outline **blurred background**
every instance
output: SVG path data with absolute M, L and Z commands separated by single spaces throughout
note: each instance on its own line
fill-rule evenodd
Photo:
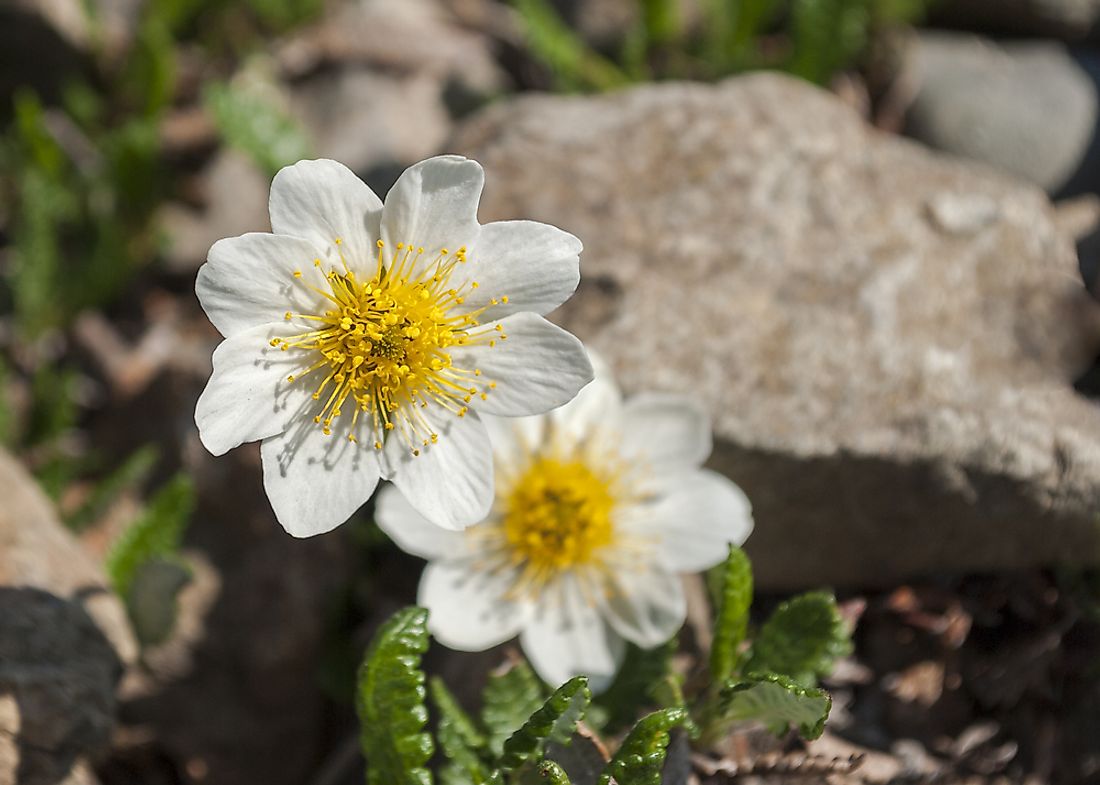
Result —
M 361 781 L 352 699 L 355 667 L 370 634 L 388 614 L 414 600 L 419 563 L 391 546 L 373 525 L 369 506 L 336 533 L 301 542 L 284 535 L 264 499 L 255 444 L 214 460 L 199 444 L 192 416 L 218 337 L 194 299 L 194 274 L 217 238 L 266 229 L 269 178 L 282 166 L 310 156 L 340 159 L 383 195 L 406 165 L 445 151 L 475 156 L 488 170 L 482 221 L 522 216 L 555 223 L 585 241 L 580 292 L 554 317 L 609 357 L 627 389 L 681 389 L 701 395 L 716 421 L 715 465 L 742 485 L 753 501 L 758 528 L 746 546 L 756 565 L 760 611 L 798 588 L 834 587 L 855 633 L 856 650 L 827 684 L 837 703 L 817 755 L 865 754 L 864 768 L 831 782 L 1100 782 L 1100 435 L 1100 311 L 1091 293 L 1100 258 L 1100 1 L 1071 0 L 1 0 L 0 30 L 0 783 L 341 785 Z M 427 664 L 469 698 L 509 650 L 459 656 L 433 647 Z M 684 640 L 704 634 L 695 615 Z

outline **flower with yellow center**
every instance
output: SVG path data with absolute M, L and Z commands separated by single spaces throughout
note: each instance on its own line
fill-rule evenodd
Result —
M 598 688 L 609 683 L 623 658 L 627 641 L 646 648 L 662 644 L 676 633 L 687 615 L 680 574 L 706 569 L 724 560 L 730 543 L 742 544 L 752 530 L 751 508 L 744 494 L 728 479 L 700 467 L 711 450 L 709 420 L 696 403 L 683 396 L 644 394 L 624 402 L 609 375 L 597 361 L 597 378 L 572 401 L 547 415 L 508 420 L 487 418 L 498 476 L 495 503 L 485 521 L 462 532 L 440 531 L 390 488 L 380 493 L 376 514 L 379 525 L 406 551 L 430 560 L 420 583 L 418 603 L 430 609 L 430 630 L 442 643 L 458 650 L 483 650 L 516 636 L 539 675 L 554 685 L 582 673 Z
M 484 177 L 478 163 L 453 155 L 418 163 L 402 174 L 383 202 L 348 169 L 331 160 L 304 161 L 279 171 L 272 184 L 269 208 L 273 232 L 244 235 L 216 242 L 198 275 L 196 291 L 206 313 L 225 339 L 213 353 L 213 374 L 197 405 L 196 420 L 203 444 L 217 456 L 246 441 L 260 440 L 265 488 L 280 523 L 294 536 L 315 535 L 338 526 L 371 496 L 380 478 L 391 480 L 421 514 L 441 527 L 459 529 L 484 517 L 494 497 L 491 446 L 481 415 L 521 416 L 542 413 L 571 400 L 593 375 L 580 341 L 541 317 L 567 299 L 577 287 L 580 241 L 553 226 L 522 220 L 479 225 L 476 214 Z

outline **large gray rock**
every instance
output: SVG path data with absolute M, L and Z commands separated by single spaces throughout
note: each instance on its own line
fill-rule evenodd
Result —
M 922 33 L 909 49 L 908 75 L 920 86 L 908 114 L 907 132 L 934 148 L 988 163 L 1032 182 L 1052 193 L 1100 191 L 1100 150 L 1096 138 L 1100 101 L 1100 58 L 1093 54 L 1072 52 L 1056 42 L 995 42 L 975 36 L 943 33 Z
M 609 358 L 628 390 L 663 389 L 698 394 L 714 416 L 717 441 L 714 463 L 743 486 L 754 503 L 757 527 L 748 544 L 763 588 L 887 583 L 928 571 L 1006 569 L 1100 557 L 1100 410 L 1070 385 L 1100 349 L 1100 311 L 1081 285 L 1072 243 L 1055 229 L 1044 194 L 977 166 L 936 156 L 914 144 L 874 132 L 829 94 L 778 75 L 754 75 L 713 86 L 669 83 L 597 98 L 531 97 L 489 109 L 463 127 L 452 148 L 481 160 L 488 172 L 481 220 L 530 217 L 563 226 L 584 240 L 581 288 L 559 316 L 567 326 Z

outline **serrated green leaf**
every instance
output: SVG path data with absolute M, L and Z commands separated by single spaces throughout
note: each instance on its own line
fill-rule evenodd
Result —
M 496 758 L 502 754 L 504 741 L 521 727 L 528 717 L 541 706 L 545 698 L 542 684 L 525 662 L 518 662 L 505 673 L 491 675 L 482 695 L 481 722 L 487 731 L 489 752 Z
M 739 547 L 731 545 L 728 557 L 721 571 L 722 577 L 710 661 L 711 682 L 719 683 L 729 678 L 733 673 L 740 656 L 738 649 L 745 637 L 753 594 L 753 578 L 751 564 L 746 554 Z
M 556 762 L 549 760 L 543 760 L 535 766 L 524 769 L 519 779 L 520 785 L 571 785 L 571 781 L 563 768 Z
M 434 752 L 432 737 L 423 731 L 428 718 L 425 706 L 425 677 L 420 668 L 421 657 L 428 647 L 427 610 L 410 606 L 393 615 L 376 634 L 367 651 L 359 670 L 357 698 L 361 745 L 367 764 L 367 782 L 371 785 L 430 785 L 432 777 L 425 765 Z
M 832 595 L 826 592 L 808 592 L 781 604 L 763 626 L 753 643 L 751 654 L 743 672 L 770 672 L 783 674 L 806 686 L 814 686 L 819 678 L 831 672 L 836 659 L 851 653 L 851 644 L 847 630 Z
M 514 770 L 526 762 L 540 759 L 547 743 L 553 741 L 564 744 L 571 738 L 591 699 L 591 694 L 586 676 L 578 676 L 567 682 L 556 690 L 539 709 L 535 711 L 523 725 L 504 742 L 500 765 L 504 770 Z
M 292 117 L 269 95 L 262 85 L 234 84 L 211 84 L 204 90 L 203 100 L 219 131 L 229 144 L 247 154 L 262 169 L 272 175 L 282 167 L 310 156 L 310 147 L 304 134 Z
M 128 527 L 113 545 L 106 561 L 106 569 L 115 590 L 122 597 L 127 597 L 136 571 L 144 564 L 154 559 L 173 559 L 177 554 L 194 505 L 194 491 L 190 479 L 183 475 L 178 475 L 157 492 L 140 518 Z
M 489 781 L 489 772 L 479 753 L 486 743 L 485 737 L 477 728 L 439 677 L 433 677 L 429 683 L 429 690 L 434 704 L 439 714 L 436 736 L 439 744 L 447 759 L 440 772 L 441 779 L 446 783 L 468 783 L 472 785 L 482 785 Z
M 770 673 L 766 674 L 752 674 L 744 679 L 729 682 L 722 688 L 719 698 L 719 710 L 726 721 L 757 721 L 763 723 L 769 730 L 777 735 L 785 734 L 789 726 L 797 727 L 802 736 L 809 740 L 818 738 L 822 733 L 832 705 L 831 697 L 824 690 L 803 686 L 780 674 Z
M 613 777 L 617 785 L 660 785 L 661 772 L 670 739 L 669 730 L 686 722 L 688 714 L 685 708 L 671 708 L 652 713 L 637 722 L 599 777 L 598 785 L 609 785 Z

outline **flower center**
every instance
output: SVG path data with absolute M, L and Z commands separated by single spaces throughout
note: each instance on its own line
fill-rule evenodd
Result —
M 587 461 L 575 458 L 537 457 L 515 483 L 505 501 L 503 531 L 512 555 L 512 562 L 522 567 L 521 584 L 542 585 L 559 574 L 574 567 L 599 562 L 601 551 L 615 540 L 613 514 L 617 501 L 615 477 L 594 469 Z
M 461 418 L 475 395 L 485 399 L 496 383 L 484 380 L 480 369 L 455 368 L 451 354 L 453 348 L 507 339 L 500 326 L 478 330 L 479 318 L 488 307 L 508 299 L 491 300 L 487 306 L 471 309 L 461 307 L 469 292 L 479 286 L 472 280 L 455 287 L 449 283 L 456 268 L 466 262 L 465 247 L 453 253 L 443 248 L 431 263 L 421 264 L 424 249 L 398 242 L 391 265 L 384 265 L 384 244 L 380 240 L 376 269 L 370 280 L 361 280 L 347 267 L 325 273 L 326 289 L 306 285 L 332 306 L 318 314 L 285 314 L 286 319 L 306 322 L 313 328 L 288 339 L 274 338 L 270 344 L 285 350 L 295 349 L 308 351 L 305 370 L 287 378 L 292 383 L 314 374 L 320 379 L 311 397 L 322 404 L 313 421 L 329 436 L 334 421 L 350 409 L 349 441 L 356 442 L 355 428 L 361 416 L 369 419 L 376 449 L 382 448 L 386 432 L 396 430 L 415 455 L 419 447 L 438 441 L 438 435 L 421 411 L 433 402 Z M 303 273 L 295 270 L 294 277 L 302 282 Z

